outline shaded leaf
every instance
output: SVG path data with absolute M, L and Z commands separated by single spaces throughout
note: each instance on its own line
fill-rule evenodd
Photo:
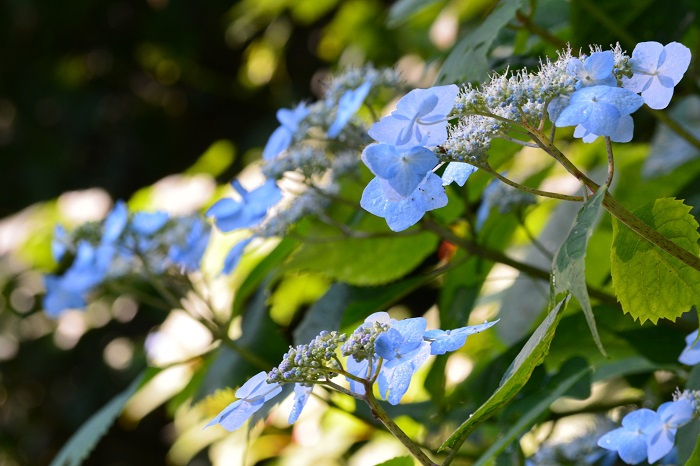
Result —
M 700 273 L 645 240 L 614 219 L 613 224 L 613 243 L 611 253 L 611 272 L 616 293 L 624 312 L 643 323 L 650 319 L 655 325 L 659 318 L 674 320 L 695 305 L 700 305 Z M 664 198 L 647 204 L 633 211 L 635 215 L 648 225 L 681 247 L 697 255 L 699 250 L 698 245 L 697 221 L 689 212 L 691 208 L 678 199 Z
M 488 62 L 487 57 L 491 45 L 498 35 L 501 29 L 509 23 L 515 16 L 516 11 L 522 6 L 522 0 L 500 0 L 482 24 L 462 38 L 453 49 L 444 63 L 437 80 L 438 84 L 445 84 L 457 82 L 476 81 L 482 81 L 486 79 L 491 69 Z
M 588 240 L 592 234 L 596 220 L 602 207 L 602 202 L 608 186 L 603 185 L 598 190 L 583 206 L 578 213 L 570 231 L 556 254 L 552 266 L 552 285 L 553 295 L 563 292 L 571 292 L 581 306 L 592 334 L 593 338 L 601 353 L 606 354 L 599 336 L 587 289 L 585 270 L 585 259 Z
M 334 283 L 328 290 L 316 303 L 309 308 L 301 322 L 295 329 L 293 333 L 294 337 L 294 344 L 298 345 L 308 343 L 319 334 L 322 330 L 326 330 L 330 331 L 339 329 L 341 318 L 346 307 L 350 294 L 350 286 L 342 283 Z
M 451 435 L 439 449 L 457 448 L 463 441 L 478 425 L 486 420 L 511 400 L 525 385 L 536 367 L 541 364 L 548 351 L 556 329 L 570 296 L 569 295 L 555 306 L 529 339 L 504 375 L 496 392 Z
M 387 22 L 388 27 L 395 27 L 406 21 L 413 15 L 419 12 L 425 8 L 436 3 L 444 1 L 442 0 L 399 0 L 390 7 Z
M 142 374 L 129 385 L 126 389 L 116 396 L 106 405 L 88 419 L 64 446 L 51 463 L 51 466 L 75 466 L 82 463 L 106 433 L 121 413 L 126 403 L 141 385 L 145 375 Z

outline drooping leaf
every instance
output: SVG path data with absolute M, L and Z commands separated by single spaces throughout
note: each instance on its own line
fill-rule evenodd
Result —
M 650 319 L 655 325 L 659 318 L 674 320 L 693 306 L 700 306 L 700 273 L 639 236 L 617 221 L 613 219 L 613 243 L 611 253 L 611 272 L 615 291 L 624 311 L 642 323 Z M 633 211 L 638 218 L 679 246 L 696 255 L 699 251 L 698 244 L 697 221 L 689 212 L 691 208 L 678 199 L 664 198 L 647 204 Z
M 437 80 L 438 84 L 472 81 L 484 81 L 491 70 L 487 58 L 491 45 L 503 27 L 507 25 L 515 16 L 516 11 L 522 6 L 522 0 L 500 0 L 482 24 L 462 38 L 453 49 L 444 63 Z
M 108 403 L 87 420 L 65 445 L 51 463 L 51 466 L 76 466 L 81 464 L 88 456 L 115 421 L 121 413 L 126 403 L 141 385 L 144 375 L 138 377 L 123 391 L 116 396 Z
M 562 380 L 554 387 L 550 390 L 546 391 L 544 396 L 530 409 L 521 415 L 515 423 L 483 454 L 475 464 L 479 466 L 487 465 L 489 461 L 501 453 L 527 429 L 536 422 L 540 415 L 548 410 L 554 401 L 567 394 L 567 392 L 586 376 L 591 374 L 591 368 L 584 364 L 585 367 L 580 368 L 572 374 Z
M 585 259 L 588 240 L 593 232 L 596 219 L 602 207 L 602 202 L 608 187 L 603 185 L 598 190 L 584 205 L 578 213 L 570 231 L 555 256 L 552 266 L 552 288 L 555 295 L 562 292 L 571 292 L 581 306 L 592 334 L 593 338 L 601 353 L 606 354 L 597 329 L 587 289 L 585 270 Z
M 495 393 L 464 422 L 443 444 L 439 449 L 458 448 L 464 440 L 478 425 L 486 420 L 511 400 L 524 387 L 533 371 L 544 359 L 548 351 L 556 329 L 570 296 L 568 295 L 554 307 L 528 340 L 503 377 L 499 386 Z

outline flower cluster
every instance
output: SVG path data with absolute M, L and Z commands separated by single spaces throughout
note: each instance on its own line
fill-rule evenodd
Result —
M 646 460 L 652 464 L 667 455 L 674 448 L 676 431 L 700 415 L 700 391 L 685 390 L 674 393 L 674 401 L 664 403 L 655 411 L 644 408 L 630 412 L 622 420 L 622 427 L 609 432 L 601 437 L 598 442 L 599 446 L 608 450 L 616 451 L 624 462 L 628 464 L 638 464 Z M 679 361 L 686 364 L 696 364 L 700 362 L 700 352 L 694 345 L 698 334 L 697 330 L 686 337 L 687 346 L 679 357 Z
M 206 426 L 218 424 L 231 431 L 239 427 L 267 401 L 280 393 L 282 384 L 293 383 L 295 396 L 289 422 L 295 422 L 307 401 L 315 384 L 341 388 L 330 379 L 343 374 L 350 384 L 350 390 L 340 389 L 357 398 L 364 399 L 367 395 L 364 387 L 371 387 L 377 380 L 380 395 L 392 404 L 398 404 L 410 385 L 411 378 L 430 355 L 441 355 L 459 349 L 465 344 L 467 336 L 488 329 L 498 321 L 452 330 L 426 330 L 427 323 L 424 318 L 392 319 L 385 311 L 370 315 L 348 338 L 345 334 L 324 331 L 308 344 L 291 347 L 278 367 L 274 368 L 267 374 L 261 372 L 242 386 L 236 394 L 237 400 L 228 406 Z M 340 355 L 347 357 L 345 366 L 341 361 Z
M 54 318 L 67 309 L 83 309 L 86 305 L 86 296 L 107 279 L 112 279 L 131 273 L 161 274 L 171 267 L 190 272 L 198 270 L 203 255 L 209 241 L 211 227 L 198 216 L 170 217 L 166 212 L 138 212 L 130 215 L 125 203 L 119 201 L 103 222 L 85 224 L 69 235 L 62 227 L 57 227 L 52 245 L 52 252 L 56 261 L 62 264 L 69 264 L 62 275 L 45 275 L 46 294 L 43 301 L 44 310 Z

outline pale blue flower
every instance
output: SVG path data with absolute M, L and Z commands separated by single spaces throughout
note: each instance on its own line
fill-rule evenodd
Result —
M 665 46 L 657 42 L 640 42 L 635 48 L 629 61 L 630 68 L 634 74 L 631 78 L 623 78 L 623 87 L 641 95 L 648 106 L 654 109 L 665 109 L 672 97 L 674 88 L 681 80 L 690 63 L 691 53 L 689 49 L 680 43 L 674 42 L 670 43 Z
M 375 349 L 378 356 L 382 357 L 384 361 L 377 380 L 380 395 L 390 403 L 394 405 L 398 404 L 408 389 L 412 377 L 430 355 L 430 344 L 422 339 L 427 325 L 425 318 L 412 318 L 398 321 L 389 330 L 378 337 L 375 343 Z
M 688 365 L 695 365 L 700 363 L 700 343 L 695 344 L 698 336 L 698 331 L 697 329 L 685 338 L 686 344 L 685 348 L 681 354 L 678 359 L 681 363 Z
M 609 432 L 601 437 L 598 441 L 599 446 L 608 450 L 617 451 L 621 459 L 628 464 L 639 464 L 647 459 L 647 438 L 643 430 L 647 426 L 659 422 L 659 415 L 654 411 L 647 409 L 640 409 L 627 414 L 622 421 L 622 427 Z
M 421 146 L 399 149 L 394 146 L 383 144 L 371 144 L 365 148 L 362 154 L 362 160 L 375 175 L 387 181 L 392 188 L 400 195 L 405 197 L 413 193 L 424 178 L 439 162 L 433 151 Z
M 240 202 L 230 198 L 220 199 L 206 211 L 205 216 L 214 218 L 216 226 L 223 232 L 229 232 L 237 229 L 250 228 L 258 225 L 264 218 L 269 208 L 278 202 L 282 197 L 281 193 L 274 180 L 268 180 L 261 186 L 250 192 L 244 189 L 238 181 L 234 179 L 232 186 L 241 196 Z
M 292 408 L 290 412 L 288 420 L 289 424 L 293 424 L 298 418 L 306 404 L 311 394 L 313 389 L 313 385 L 307 385 L 296 383 L 294 386 L 294 400 Z
M 309 113 L 309 110 L 304 103 L 301 103 L 293 109 L 280 109 L 277 113 L 277 118 L 281 125 L 272 133 L 263 150 L 262 156 L 264 160 L 271 160 L 287 149 L 290 145 L 293 139 L 294 134 L 299 130 L 299 125 Z
M 211 230 L 209 226 L 197 218 L 192 221 L 190 229 L 182 244 L 172 244 L 169 249 L 168 256 L 171 261 L 185 270 L 189 272 L 199 270 L 201 261 L 209 242 Z
M 571 96 L 569 105 L 560 112 L 555 122 L 556 127 L 581 125 L 585 130 L 598 136 L 611 136 L 617 133 L 621 118 L 635 111 L 644 103 L 644 99 L 629 90 L 620 88 L 604 86 L 593 86 L 577 90 Z
M 205 428 L 216 424 L 219 424 L 230 432 L 239 428 L 257 411 L 268 401 L 280 393 L 283 389 L 276 383 L 270 384 L 266 382 L 267 377 L 267 373 L 263 371 L 254 376 L 238 389 L 235 395 L 239 399 L 228 406 L 205 426 Z
M 443 186 L 446 186 L 455 181 L 459 186 L 463 186 L 472 173 L 476 172 L 477 167 L 467 163 L 459 162 L 450 162 L 445 169 L 442 176 L 442 182 Z
M 337 137 L 350 119 L 359 109 L 367 96 L 371 88 L 371 82 L 367 81 L 355 89 L 348 90 L 340 97 L 337 108 L 336 118 L 329 128 L 327 133 L 328 137 L 333 138 Z
M 435 329 L 426 331 L 423 336 L 424 340 L 429 342 L 431 346 L 431 355 L 442 355 L 448 352 L 455 351 L 465 345 L 468 336 L 474 334 L 479 333 L 495 325 L 498 320 L 474 326 L 469 326 L 451 330 L 447 330 Z
M 677 401 L 663 403 L 657 410 L 658 418 L 654 422 L 650 422 L 643 427 L 643 432 L 646 436 L 648 460 L 652 464 L 667 455 L 674 446 L 677 429 L 691 421 L 694 413 L 694 403 L 687 399 L 681 399 Z
M 420 146 L 433 146 L 441 144 L 447 140 L 447 117 L 454 107 L 455 100 L 459 92 L 459 88 L 454 85 L 440 86 L 424 89 L 414 89 L 399 100 L 396 110 L 373 125 L 369 131 L 369 135 L 377 141 L 390 145 L 407 147 Z
M 615 130 L 610 137 L 611 141 L 623 143 L 630 142 L 633 137 L 634 121 L 630 115 L 622 115 L 619 119 Z M 574 133 L 574 137 L 581 138 L 584 143 L 590 143 L 596 140 L 599 136 L 587 130 L 584 126 L 579 124 L 575 129 Z
M 594 52 L 583 61 L 577 58 L 572 58 L 568 65 L 568 72 L 577 78 L 576 89 L 598 85 L 602 85 L 616 87 L 618 82 L 613 74 L 614 60 L 614 55 L 612 51 L 605 51 L 603 52 Z
M 415 191 L 408 196 L 402 196 L 393 189 L 386 180 L 376 177 L 366 186 L 361 199 L 361 206 L 370 213 L 385 218 L 389 227 L 394 231 L 402 231 L 418 222 L 427 211 L 443 207 L 447 204 L 448 199 L 439 177 L 431 172 L 424 178 Z

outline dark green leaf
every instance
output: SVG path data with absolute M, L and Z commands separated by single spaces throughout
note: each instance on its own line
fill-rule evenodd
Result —
M 443 0 L 399 0 L 390 7 L 387 23 L 388 27 L 395 27 L 406 21 L 413 15 L 419 12 L 430 5 L 445 1 Z

